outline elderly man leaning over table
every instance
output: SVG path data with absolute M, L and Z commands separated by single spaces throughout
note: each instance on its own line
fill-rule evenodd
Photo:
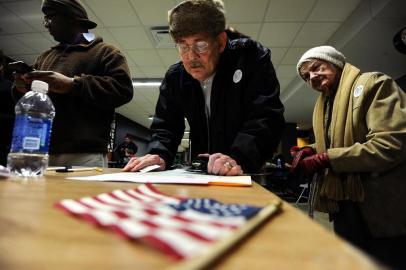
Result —
M 251 39 L 245 38 L 231 40 L 227 38 L 223 3 L 218 0 L 189 0 L 181 3 L 169 11 L 169 29 L 178 49 L 181 61 L 171 66 L 167 72 L 161 86 L 154 119 L 151 127 L 153 132 L 152 140 L 149 146 L 149 155 L 132 158 L 123 170 L 128 171 L 136 171 L 151 165 L 160 165 L 159 170 L 170 169 L 184 132 L 186 118 L 190 125 L 190 133 L 192 157 L 201 156 L 208 158 L 207 171 L 212 174 L 225 175 L 238 175 L 244 172 L 250 173 L 259 171 L 267 159 L 271 158 L 274 151 L 278 144 L 284 127 L 283 106 L 279 98 L 279 85 L 271 59 L 271 51 Z

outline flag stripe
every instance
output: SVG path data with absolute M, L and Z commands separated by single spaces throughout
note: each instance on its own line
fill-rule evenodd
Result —
M 159 199 L 164 203 L 172 204 L 176 204 L 180 202 L 183 199 L 176 198 L 178 197 L 167 196 L 160 192 L 151 185 L 143 185 L 139 187 L 139 191 L 149 196 Z
M 109 193 L 104 193 L 91 197 L 85 197 L 77 200 L 65 199 L 55 204 L 56 207 L 72 215 L 87 221 L 92 224 L 112 231 L 129 239 L 134 239 L 152 246 L 177 259 L 182 259 L 197 256 L 206 250 L 214 242 L 231 234 L 234 230 L 243 225 L 252 214 L 260 208 L 243 205 L 222 204 L 210 199 L 191 199 L 168 196 L 158 191 L 150 183 L 134 189 L 122 190 L 115 190 Z

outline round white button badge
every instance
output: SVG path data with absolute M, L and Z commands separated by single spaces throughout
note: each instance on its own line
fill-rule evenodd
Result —
M 364 86 L 362 85 L 360 85 L 356 87 L 354 91 L 354 97 L 356 97 L 356 98 L 360 96 L 361 95 L 364 88 Z
M 233 81 L 234 83 L 238 83 L 242 78 L 242 74 L 243 75 L 241 70 L 239 69 L 237 69 L 234 74 L 233 77 Z

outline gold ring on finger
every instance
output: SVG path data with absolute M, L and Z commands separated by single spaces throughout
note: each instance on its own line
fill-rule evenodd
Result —
M 231 163 L 227 161 L 227 162 L 224 163 L 224 167 L 225 167 L 229 170 L 231 170 L 233 166 L 232 165 Z

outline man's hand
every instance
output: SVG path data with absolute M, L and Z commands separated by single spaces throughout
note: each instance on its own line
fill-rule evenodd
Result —
M 19 92 L 23 94 L 24 94 L 29 90 L 29 86 L 31 83 L 31 81 L 26 79 L 25 79 L 24 75 L 16 72 L 15 72 L 11 75 L 13 76 L 14 84 L 15 89 Z
M 326 168 L 330 167 L 330 164 L 329 159 L 327 153 L 323 152 L 323 153 L 316 154 L 305 158 L 299 162 L 299 167 L 303 172 L 305 175 L 309 176 L 313 175 L 313 174 L 321 171 Z
M 211 155 L 207 154 L 202 154 L 198 156 L 204 156 L 209 158 L 207 168 L 207 170 L 209 174 L 220 175 L 231 176 L 242 175 L 243 171 L 240 165 L 238 165 L 236 161 L 230 157 L 221 153 L 216 153 Z
M 65 94 L 71 92 L 73 88 L 73 78 L 68 77 L 60 73 L 51 71 L 34 71 L 28 73 L 24 75 L 24 79 L 32 81 L 35 80 L 40 80 L 45 82 L 48 83 L 49 87 L 49 92 L 52 92 L 61 94 Z
M 127 172 L 133 172 L 138 171 L 146 167 L 153 165 L 159 165 L 160 167 L 154 170 L 157 171 L 161 171 L 165 170 L 166 166 L 165 161 L 157 155 L 153 155 L 149 154 L 141 157 L 132 157 L 125 167 L 121 170 Z
M 296 153 L 295 152 L 294 158 L 292 162 L 290 171 L 293 173 L 294 173 L 298 170 L 300 161 L 307 157 L 315 154 L 315 152 L 313 148 L 309 147 L 303 147 L 301 150 Z

